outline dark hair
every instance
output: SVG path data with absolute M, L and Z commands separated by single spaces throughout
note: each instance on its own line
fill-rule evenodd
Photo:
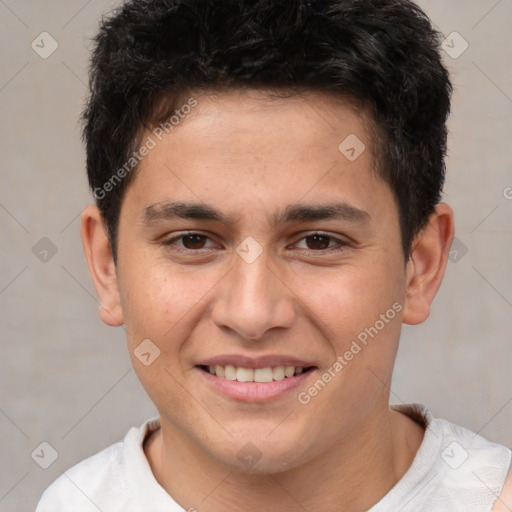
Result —
M 447 131 L 446 121 L 450 108 L 451 84 L 439 52 L 440 36 L 419 7 L 407 0 L 129 0 L 101 22 L 91 60 L 90 75 L 90 97 L 83 115 L 83 137 L 86 144 L 88 179 L 106 225 L 115 258 L 118 221 L 124 192 L 134 174 L 127 165 L 145 130 L 169 117 L 186 93 L 202 90 L 255 89 L 296 92 L 321 91 L 362 105 L 368 110 L 375 133 L 372 150 L 377 172 L 393 190 L 398 206 L 403 251 L 407 261 L 414 237 L 426 224 L 441 196 L 444 180 Z

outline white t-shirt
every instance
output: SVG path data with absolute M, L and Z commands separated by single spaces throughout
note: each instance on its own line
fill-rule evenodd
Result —
M 409 416 L 426 428 L 424 438 L 410 468 L 399 482 L 377 503 L 367 512 L 485 512 L 489 512 L 502 490 L 511 461 L 512 452 L 509 448 L 489 441 L 471 431 L 442 419 L 434 418 L 425 406 L 418 404 L 390 406 Z M 138 428 L 131 428 L 123 441 L 116 443 L 65 472 L 45 491 L 35 512 L 180 512 L 184 511 L 160 485 L 155 478 L 143 451 L 143 443 L 149 433 L 159 428 L 159 419 L 151 419 Z

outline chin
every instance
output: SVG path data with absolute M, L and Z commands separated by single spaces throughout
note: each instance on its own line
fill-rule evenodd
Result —
M 265 434 L 257 435 L 253 432 L 244 436 L 237 436 L 236 441 L 229 440 L 229 446 L 219 447 L 215 451 L 214 457 L 235 470 L 243 473 L 254 474 L 272 474 L 281 473 L 294 468 L 306 462 L 308 458 L 307 454 L 312 448 L 307 447 L 303 436 L 296 437 L 283 430 L 279 435 L 269 434 L 270 430 L 265 428 Z M 213 447 L 210 443 L 209 450 Z

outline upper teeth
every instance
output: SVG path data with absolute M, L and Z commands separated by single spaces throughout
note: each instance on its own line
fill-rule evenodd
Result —
M 231 365 L 221 366 L 223 365 L 217 365 L 213 366 L 208 366 L 209 373 L 216 376 L 230 380 L 236 380 L 240 382 L 255 382 L 262 383 L 281 380 L 286 377 L 290 377 L 301 374 L 303 371 L 303 367 L 287 366 L 268 367 L 255 369 L 238 367 Z

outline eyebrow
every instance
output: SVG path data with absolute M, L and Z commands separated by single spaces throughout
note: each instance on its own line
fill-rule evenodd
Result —
M 365 223 L 371 220 L 370 213 L 342 201 L 329 204 L 298 204 L 288 205 L 283 211 L 275 213 L 271 216 L 271 222 L 275 225 L 293 222 L 311 222 L 321 220 L 342 220 L 354 222 Z M 191 219 L 217 222 L 227 225 L 235 225 L 240 219 L 233 216 L 229 216 L 209 205 L 204 203 L 170 202 L 158 202 L 145 208 L 142 215 L 142 223 L 149 225 L 162 221 L 176 219 Z

